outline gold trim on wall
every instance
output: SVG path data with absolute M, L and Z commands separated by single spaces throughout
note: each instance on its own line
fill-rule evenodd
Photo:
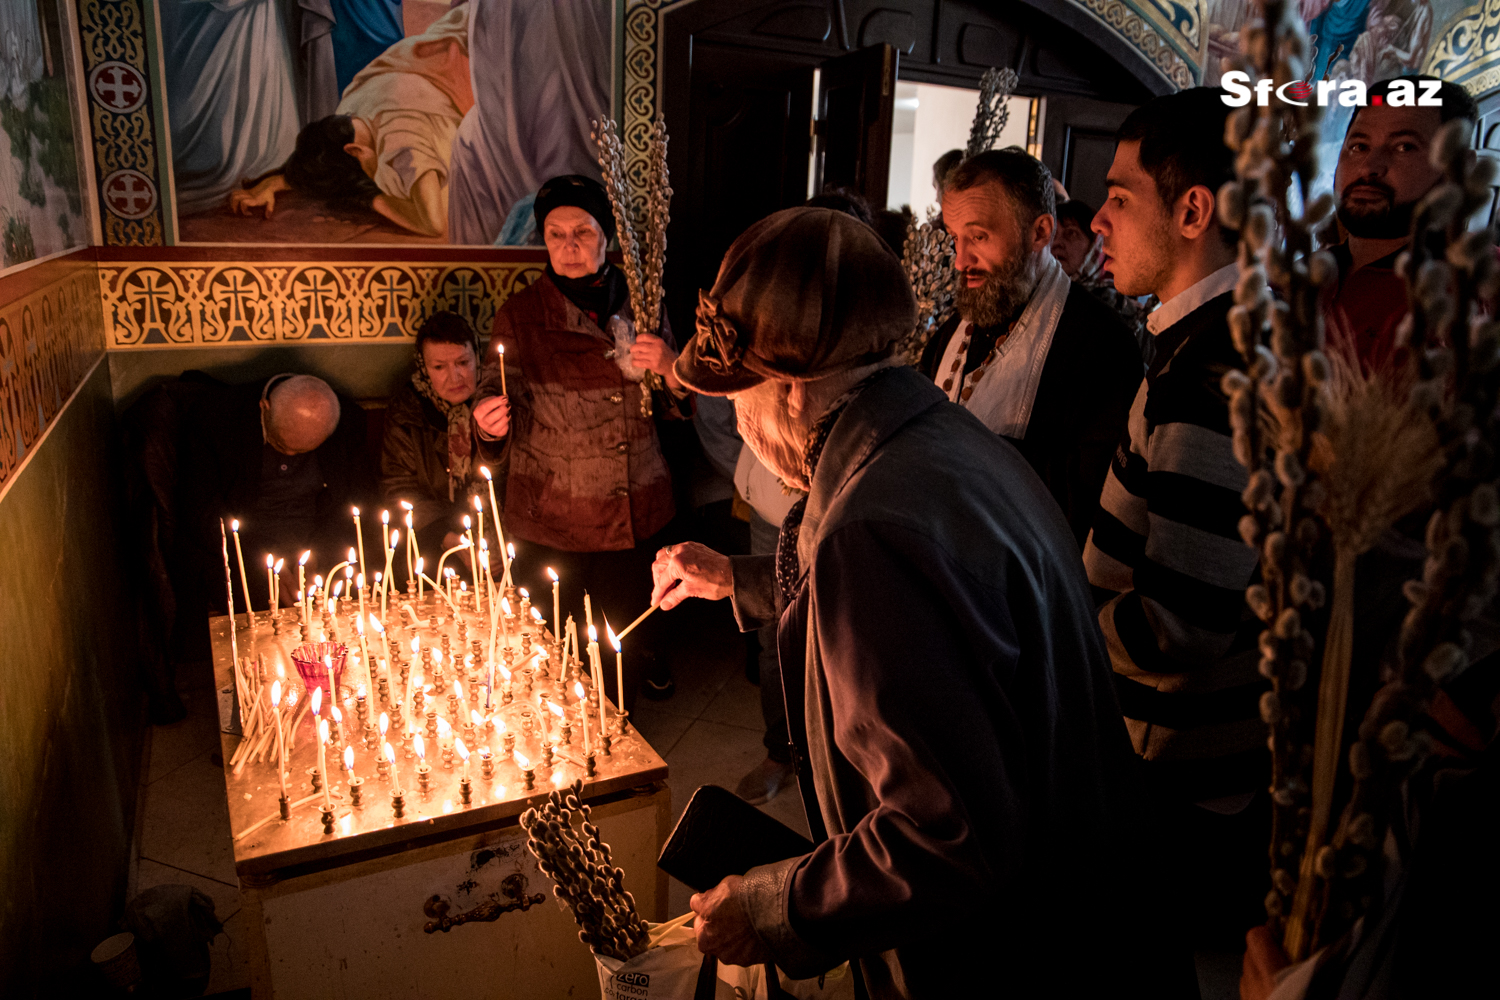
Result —
M 5 487 L 88 372 L 104 352 L 104 340 L 92 264 L 66 259 L 41 263 L 34 272 L 9 278 L 6 283 L 25 283 L 30 289 L 14 296 L 3 295 L 0 307 L 0 488 Z M 57 277 L 43 277 L 57 271 Z
M 340 261 L 321 262 L 213 261 L 101 261 L 98 277 L 109 349 L 131 349 L 297 343 L 410 342 L 422 322 L 435 311 L 448 309 L 462 314 L 483 338 L 489 334 L 497 308 L 513 293 L 530 285 L 545 269 L 540 262 Z

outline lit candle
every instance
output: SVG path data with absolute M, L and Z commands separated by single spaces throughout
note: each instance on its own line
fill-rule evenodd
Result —
M 497 538 L 497 543 L 500 547 L 503 558 L 506 546 L 500 514 L 501 509 L 497 502 L 492 475 L 487 467 L 480 465 L 480 472 L 486 480 L 491 504 L 490 508 L 495 522 Z M 505 583 L 509 581 L 510 568 L 507 562 L 504 568 L 503 579 Z
M 347 559 L 335 565 L 330 571 L 327 578 L 330 582 L 335 580 L 340 571 L 352 565 L 357 558 L 355 551 L 352 547 L 348 550 Z
M 388 539 L 388 546 L 385 557 L 384 581 L 381 591 L 381 617 L 385 618 L 388 608 L 388 596 L 393 565 L 394 552 L 399 541 L 400 533 L 399 528 L 389 532 Z
M 393 790 L 393 794 L 399 796 L 403 794 L 400 788 L 398 769 L 396 763 L 396 755 L 394 750 L 389 742 L 385 742 L 383 745 L 384 754 L 391 768 Z
M 338 600 L 343 591 L 344 585 L 344 581 L 337 581 L 334 586 L 331 593 L 328 610 L 331 617 L 337 615 Z
M 337 726 L 340 738 L 346 738 L 343 729 L 343 716 L 342 711 L 337 704 L 333 704 L 330 709 L 333 724 Z
M 273 610 L 279 608 L 279 575 L 283 568 L 284 564 L 284 559 L 278 559 L 273 568 L 274 591 L 273 600 Z
M 352 745 L 346 745 L 343 754 L 344 768 L 348 776 L 348 780 L 352 782 L 356 777 L 353 767 L 353 762 L 354 758 Z
M 364 573 L 360 572 L 356 578 L 355 582 L 358 592 L 358 604 L 360 617 L 363 617 L 365 613 L 365 594 L 366 578 Z
M 456 576 L 455 571 L 450 567 L 444 569 L 444 583 L 446 590 L 446 594 L 450 605 L 453 605 L 454 580 Z
M 302 624 L 305 626 L 309 624 L 308 600 L 306 592 L 305 573 L 305 565 L 310 557 L 311 551 L 306 549 L 299 559 L 298 564 L 298 584 L 302 614 Z
M 381 712 L 378 721 L 378 725 L 380 740 L 384 741 L 390 725 L 389 715 L 385 712 Z
M 552 628 L 555 640 L 561 642 L 560 591 L 560 584 L 559 577 L 555 570 L 549 566 L 546 571 L 552 582 L 552 589 L 554 605 L 554 616 L 552 622 Z
M 315 596 L 318 592 L 322 591 L 325 609 L 327 604 L 327 595 L 323 577 L 320 575 L 315 575 L 311 590 Z
M 516 551 L 514 543 L 507 543 L 505 549 L 507 553 L 507 557 L 504 561 L 504 585 L 508 587 L 512 585 L 511 574 L 511 566 L 516 556 Z
M 390 544 L 389 535 L 389 510 L 383 510 L 381 515 L 382 529 L 382 549 L 389 548 Z
M 506 383 L 505 349 L 503 343 L 497 345 L 499 357 L 500 371 L 502 386 L 502 396 L 507 396 Z
M 419 639 L 414 637 L 411 641 L 412 662 L 408 670 L 407 683 L 404 704 L 409 706 L 411 704 L 419 654 Z
M 405 500 L 399 502 L 405 511 L 403 519 L 407 530 L 406 541 L 406 566 L 409 580 L 414 579 L 414 559 L 412 530 L 413 526 L 413 506 Z
M 329 685 L 330 701 L 337 701 L 338 689 L 335 679 L 335 673 L 331 654 L 324 654 L 325 668 L 328 675 Z
M 485 536 L 485 522 L 483 505 L 481 496 L 475 495 L 473 500 L 476 513 L 480 555 L 485 556 L 475 570 L 476 592 L 483 593 L 484 589 L 483 584 L 484 574 L 488 571 L 487 560 L 487 540 Z M 481 607 L 476 607 L 476 610 L 482 611 Z
M 602 680 L 602 663 L 597 640 L 597 631 L 591 623 L 588 627 L 589 640 L 588 654 L 595 694 L 598 702 L 599 724 L 601 735 L 605 732 L 604 705 L 605 701 Z
M 621 642 L 609 627 L 606 618 L 606 627 L 608 636 L 616 654 L 617 680 L 617 718 L 622 717 L 624 712 L 623 705 L 623 658 Z
M 275 590 L 275 581 L 274 568 L 275 560 L 273 555 L 268 553 L 266 557 L 266 563 L 268 586 L 268 600 L 270 609 L 274 612 L 277 605 Z
M 370 624 L 377 634 L 377 645 L 380 659 L 382 663 L 390 656 L 384 627 L 382 622 L 372 616 L 370 620 Z M 366 688 L 373 688 L 373 675 L 367 653 L 367 661 L 365 666 Z
M 424 563 L 424 559 L 419 556 L 415 561 L 415 568 L 417 573 L 418 587 L 418 596 L 419 600 L 423 597 L 425 576 L 423 573 Z
M 318 750 L 319 768 L 323 777 L 324 809 L 331 809 L 331 796 L 330 792 L 331 778 L 326 765 L 326 744 L 329 738 L 329 722 L 321 719 L 318 723 Z
M 575 695 L 579 698 L 579 715 L 583 732 L 584 750 L 587 755 L 590 750 L 590 739 L 588 723 L 588 711 L 585 692 L 580 680 L 574 684 Z
M 353 507 L 352 510 L 357 542 L 358 560 L 358 567 L 360 574 L 364 574 L 366 569 L 361 526 L 360 511 L 358 507 Z
M 468 750 L 461 739 L 456 739 L 454 748 L 462 761 L 462 780 L 467 781 L 469 778 L 469 773 L 468 764 L 470 755 Z
M 240 574 L 242 579 L 242 588 L 244 595 L 248 621 L 253 621 L 253 606 L 251 602 L 248 580 L 241 545 L 239 533 L 240 522 L 236 519 L 231 521 L 231 531 L 233 535 Z

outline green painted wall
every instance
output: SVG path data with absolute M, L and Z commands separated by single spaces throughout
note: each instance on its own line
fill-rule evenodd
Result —
M 409 376 L 413 350 L 411 343 L 405 341 L 393 344 L 339 344 L 317 345 L 185 348 L 109 351 L 108 358 L 116 404 L 121 411 L 152 386 L 181 374 L 184 370 L 198 369 L 231 383 L 247 382 L 285 372 L 312 374 L 325 379 L 335 388 L 361 400 L 385 399 Z
M 0 990 L 6 997 L 87 995 L 88 951 L 108 933 L 123 904 L 144 725 L 144 705 L 131 638 L 135 633 L 130 599 L 121 585 L 113 399 L 108 364 L 98 363 L 0 499 L 0 793 Z

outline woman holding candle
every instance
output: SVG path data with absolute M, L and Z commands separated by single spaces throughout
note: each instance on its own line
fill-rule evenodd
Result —
M 454 312 L 440 311 L 429 317 L 418 330 L 412 378 L 392 398 L 387 410 L 379 489 L 386 502 L 395 505 L 405 501 L 411 505 L 411 525 L 417 545 L 423 553 L 440 553 L 460 543 L 459 518 L 474 511 L 473 496 L 485 494 L 485 485 L 477 469 L 482 463 L 497 464 L 503 446 L 476 437 L 472 409 L 478 381 L 477 338 L 466 320 Z M 468 549 L 458 554 L 468 563 Z
M 661 534 L 675 514 L 672 484 L 657 424 L 685 416 L 691 406 L 671 367 L 677 355 L 664 315 L 659 336 L 636 331 L 623 272 L 605 259 L 605 250 L 616 226 L 605 189 L 589 178 L 573 175 L 548 180 L 535 198 L 535 217 L 548 249 L 549 265 L 542 278 L 508 298 L 497 314 L 474 414 L 481 439 L 507 444 L 509 461 L 502 498 L 506 541 L 516 540 L 517 560 L 511 568 L 512 582 L 536 588 L 549 564 L 562 576 L 564 613 L 577 612 L 586 589 L 613 618 L 628 620 L 649 602 L 649 566 Z M 668 390 L 655 396 L 652 416 L 643 415 L 639 385 L 647 370 L 660 374 Z M 632 666 L 647 666 L 659 635 L 644 625 L 633 641 Z M 647 693 L 670 695 L 670 674 L 659 674 Z M 505 385 L 502 393 L 499 349 L 504 346 Z

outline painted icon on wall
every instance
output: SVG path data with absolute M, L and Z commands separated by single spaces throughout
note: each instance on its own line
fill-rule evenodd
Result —
M 10 0 L 0 5 L 0 163 L 0 243 L 3 247 L 3 263 L 6 267 L 88 242 L 88 223 L 84 213 L 69 87 L 65 71 L 64 42 L 57 0 Z M 96 85 L 108 89 L 115 81 L 101 79 Z M 130 81 L 119 81 L 123 100 Z
M 609 110 L 613 6 L 610 0 L 297 0 L 156 0 L 161 11 L 180 239 L 187 242 L 504 244 L 527 241 L 530 197 L 551 175 L 597 172 L 589 122 Z

